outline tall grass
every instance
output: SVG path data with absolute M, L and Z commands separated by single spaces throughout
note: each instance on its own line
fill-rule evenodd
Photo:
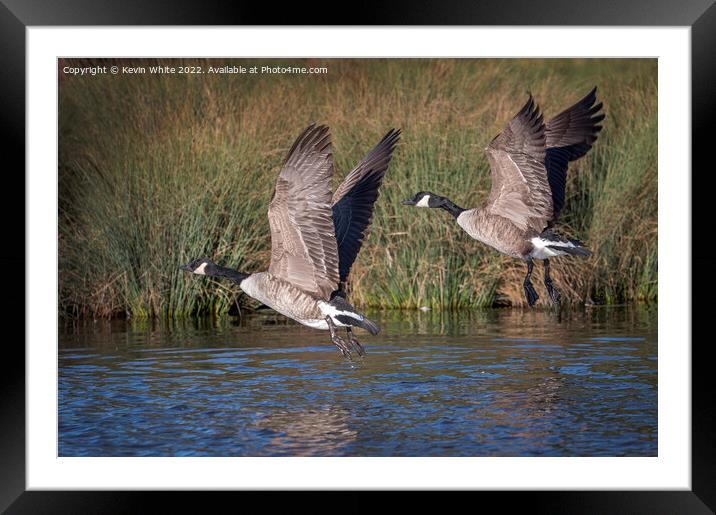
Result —
M 570 166 L 566 202 L 558 231 L 585 241 L 595 254 L 589 259 L 556 259 L 552 271 L 567 300 L 611 303 L 657 299 L 657 113 L 656 60 L 310 60 L 309 66 L 328 66 L 328 75 L 105 75 L 65 78 L 60 86 L 59 191 L 59 267 L 61 312 L 76 316 L 109 316 L 123 313 L 140 317 L 226 312 L 233 303 L 248 301 L 235 286 L 184 274 L 177 266 L 202 255 L 246 272 L 266 269 L 271 248 L 266 211 L 281 161 L 300 130 L 312 120 L 332 127 L 337 183 L 391 127 L 403 128 L 403 137 L 387 175 L 369 237 L 353 269 L 350 286 L 352 301 L 358 305 L 389 308 L 491 306 L 498 297 L 515 305 L 523 304 L 523 265 L 467 237 L 444 212 L 406 208 L 399 201 L 423 189 L 446 195 L 464 207 L 478 206 L 489 194 L 490 172 L 483 149 L 532 92 L 549 118 L 578 99 L 596 84 L 607 116 L 598 142 L 588 156 Z M 221 60 L 223 64 L 278 64 L 267 60 Z

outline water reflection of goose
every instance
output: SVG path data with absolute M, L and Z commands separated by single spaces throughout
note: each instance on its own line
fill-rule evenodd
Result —
M 291 148 L 278 177 L 268 214 L 271 230 L 272 251 L 269 271 L 249 274 L 218 265 L 205 258 L 196 259 L 180 268 L 195 274 L 226 278 L 238 284 L 244 292 L 280 313 L 309 327 L 330 331 L 332 341 L 344 355 L 350 358 L 352 349 L 363 355 L 363 349 L 351 331 L 351 327 L 360 327 L 375 335 L 380 328 L 347 302 L 343 286 L 362 244 L 372 217 L 374 203 L 400 134 L 400 130 L 391 130 L 346 178 L 333 195 L 331 189 L 333 165 L 329 127 L 312 125 L 303 131 Z M 346 327 L 350 344 L 336 334 L 336 326 Z
M 463 209 L 447 198 L 425 191 L 418 192 L 413 198 L 402 202 L 407 205 L 444 209 L 456 218 L 457 223 L 472 237 L 509 256 L 525 260 L 528 268 L 523 286 L 528 304 L 532 307 L 539 297 L 530 280 L 533 268 L 533 259 L 542 259 L 544 264 L 544 282 L 553 303 L 559 305 L 561 295 L 553 285 L 549 272 L 549 259 L 561 255 L 589 256 L 590 252 L 578 240 L 565 237 L 554 232 L 552 228 L 564 204 L 566 174 L 569 163 L 585 155 L 596 140 L 604 114 L 598 114 L 603 104 L 596 104 L 596 87 L 586 97 L 545 123 L 531 95 L 524 106 L 486 148 L 492 176 L 492 188 L 486 205 L 479 209 Z
M 269 444 L 272 449 L 272 453 L 288 452 L 293 455 L 339 455 L 342 448 L 357 439 L 357 432 L 349 426 L 350 414 L 346 409 L 334 407 L 325 407 L 317 409 L 310 409 L 302 411 L 280 411 L 262 416 L 255 422 L 258 429 L 274 433 Z

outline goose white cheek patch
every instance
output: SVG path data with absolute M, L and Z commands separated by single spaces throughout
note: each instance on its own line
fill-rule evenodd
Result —
M 420 201 L 416 203 L 416 207 L 426 207 L 424 208 L 430 207 L 428 202 L 429 202 L 430 195 L 426 195 L 422 197 Z
M 207 263 L 203 263 L 198 267 L 194 270 L 194 274 L 205 275 L 205 269 L 207 265 Z

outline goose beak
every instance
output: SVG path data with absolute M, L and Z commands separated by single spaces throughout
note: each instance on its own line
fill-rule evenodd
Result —
M 181 270 L 187 271 L 190 272 L 192 271 L 188 264 L 187 264 L 177 267 Z
M 417 203 L 412 199 L 406 199 L 401 202 L 402 205 L 414 205 Z

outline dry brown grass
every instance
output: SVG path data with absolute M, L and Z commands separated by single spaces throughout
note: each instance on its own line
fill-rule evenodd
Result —
M 171 316 L 190 313 L 225 312 L 238 296 L 238 288 L 186 276 L 177 270 L 179 264 L 203 255 L 246 271 L 266 269 L 270 244 L 266 210 L 282 158 L 300 130 L 312 120 L 332 126 L 337 182 L 392 127 L 401 127 L 404 135 L 387 174 L 370 236 L 353 269 L 350 287 L 355 304 L 389 308 L 491 306 L 498 292 L 515 304 L 523 303 L 524 264 L 502 256 L 468 237 L 444 213 L 407 209 L 399 201 L 421 190 L 433 190 L 468 208 L 482 203 L 489 190 L 489 172 L 483 148 L 521 106 L 529 89 L 550 117 L 597 85 L 607 114 L 602 135 L 591 153 L 570 169 L 566 206 L 558 231 L 583 240 L 595 253 L 590 259 L 554 259 L 553 275 L 569 301 L 619 302 L 656 299 L 657 260 L 656 255 L 656 60 L 316 60 L 311 64 L 330 68 L 326 76 L 144 75 L 73 78 L 62 83 L 60 93 L 60 310 L 75 315 L 107 316 L 126 312 L 136 316 Z M 247 64 L 245 60 L 221 60 L 221 64 Z

